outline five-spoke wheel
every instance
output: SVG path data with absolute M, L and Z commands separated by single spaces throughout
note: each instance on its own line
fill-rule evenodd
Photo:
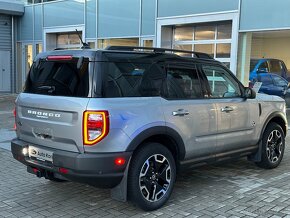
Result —
M 168 189 L 169 185 L 171 181 L 171 168 L 169 162 L 165 156 L 161 154 L 156 154 L 151 156 L 146 160 L 141 169 L 139 177 L 139 182 L 140 190 L 144 198 L 152 202 L 160 200 L 166 193 Z
M 285 137 L 284 132 L 280 125 L 276 123 L 270 123 L 264 131 L 262 140 L 261 161 L 256 163 L 260 167 L 269 169 L 277 167 L 280 163 L 283 157 L 285 146 Z
M 132 158 L 130 165 L 130 168 L 128 176 L 128 194 L 131 200 L 144 210 L 154 210 L 159 208 L 166 203 L 169 198 L 172 191 L 175 180 L 176 174 L 176 170 L 175 161 L 170 151 L 164 146 L 158 143 L 150 143 L 144 144 L 136 152 Z

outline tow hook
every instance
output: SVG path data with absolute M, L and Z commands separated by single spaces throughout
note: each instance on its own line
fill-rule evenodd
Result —
M 44 173 L 38 169 L 34 168 L 33 167 L 33 171 L 38 178 L 40 178 L 44 176 Z

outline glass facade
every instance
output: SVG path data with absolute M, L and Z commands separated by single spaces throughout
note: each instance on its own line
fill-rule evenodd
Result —
M 138 46 L 139 44 L 139 39 L 137 38 L 117 38 L 115 39 L 99 39 L 98 42 L 98 48 L 104 49 L 105 48 L 108 46 Z
M 231 52 L 232 34 L 232 23 L 229 21 L 225 22 L 215 22 L 202 24 L 184 25 L 175 26 L 173 32 L 173 48 L 177 49 L 193 51 L 202 52 L 209 54 L 216 59 L 224 63 L 229 67 L 230 65 Z M 189 54 L 183 53 L 184 56 L 188 56 Z
M 64 34 L 60 33 L 62 34 L 57 34 L 56 40 L 57 42 L 57 48 L 68 49 L 80 48 L 82 45 L 80 40 L 78 34 L 74 33 L 66 33 Z

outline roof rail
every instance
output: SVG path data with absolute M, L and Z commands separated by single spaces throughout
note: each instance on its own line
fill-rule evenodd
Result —
M 200 52 L 191 51 L 185 50 L 171 49 L 165 48 L 147 47 L 129 46 L 109 46 L 104 49 L 106 50 L 113 50 L 130 51 L 134 51 L 138 50 L 145 51 L 143 50 L 151 51 L 155 53 L 162 53 L 171 52 L 171 53 L 175 52 L 193 54 L 195 57 L 200 58 L 209 59 L 213 59 L 213 57 L 208 54 Z

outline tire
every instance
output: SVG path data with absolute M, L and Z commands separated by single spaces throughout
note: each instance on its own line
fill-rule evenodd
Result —
M 141 145 L 141 148 L 136 151 L 132 158 L 130 165 L 128 177 L 128 193 L 129 199 L 142 209 L 146 211 L 150 211 L 155 210 L 161 207 L 166 203 L 170 196 L 172 192 L 176 177 L 176 166 L 175 161 L 171 152 L 164 146 L 158 143 L 149 143 Z
M 259 167 L 267 169 L 271 169 L 275 168 L 279 165 L 282 160 L 284 154 L 285 144 L 285 137 L 284 132 L 281 127 L 281 126 L 276 123 L 270 123 L 266 128 L 263 134 L 262 142 L 261 161 L 256 163 Z

